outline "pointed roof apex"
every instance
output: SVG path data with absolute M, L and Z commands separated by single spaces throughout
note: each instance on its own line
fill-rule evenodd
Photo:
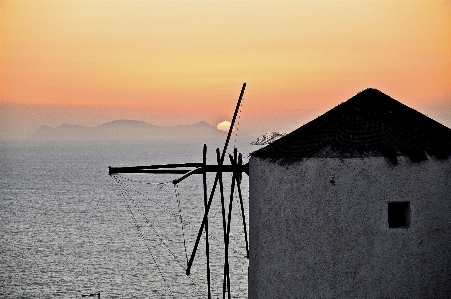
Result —
M 348 100 L 308 123 L 267 146 L 252 153 L 253 156 L 283 164 L 288 164 L 312 157 L 334 157 L 347 158 L 377 156 L 384 156 L 393 166 L 398 163 L 397 157 L 402 156 L 409 158 L 413 162 L 427 161 L 427 155 L 437 159 L 446 159 L 451 157 L 451 130 L 417 111 L 397 101 L 377 89 L 369 88 L 360 92 Z

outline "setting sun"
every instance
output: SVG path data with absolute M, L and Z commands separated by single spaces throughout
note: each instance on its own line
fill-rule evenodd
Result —
M 161 126 L 187 125 L 203 121 L 213 124 L 230 116 L 242 83 L 247 82 L 239 130 L 256 136 L 273 131 L 289 132 L 366 88 L 375 88 L 451 127 L 451 38 L 451 6 L 449 1 L 165 1 L 152 1 L 3 1 L 1 5 L 0 106 L 0 138 L 24 138 L 37 130 L 42 125 L 56 127 L 64 123 L 93 126 L 119 119 L 134 119 Z
M 224 121 L 220 122 L 217 126 L 217 129 L 221 131 L 226 131 L 226 133 L 229 129 L 231 124 L 229 121 Z

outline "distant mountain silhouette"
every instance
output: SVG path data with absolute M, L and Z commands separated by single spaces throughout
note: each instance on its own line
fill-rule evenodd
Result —
M 55 128 L 47 126 L 42 126 L 34 133 L 28 136 L 33 139 L 122 139 L 140 139 L 163 138 L 206 138 L 223 137 L 225 132 L 221 132 L 211 125 L 203 121 L 197 123 L 192 125 L 181 125 L 170 127 L 164 127 L 153 125 L 143 121 L 129 120 L 122 119 L 113 121 L 92 127 L 64 124 Z

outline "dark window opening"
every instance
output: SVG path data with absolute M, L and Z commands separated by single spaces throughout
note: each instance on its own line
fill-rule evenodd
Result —
M 389 202 L 388 205 L 388 218 L 389 228 L 408 228 L 410 225 L 410 202 Z

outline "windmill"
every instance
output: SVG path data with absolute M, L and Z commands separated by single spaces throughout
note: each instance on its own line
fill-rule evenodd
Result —
M 231 136 L 241 104 L 246 86 L 244 82 L 235 109 L 225 143 L 221 153 L 219 148 L 216 149 L 217 164 L 209 165 L 206 163 L 207 157 L 207 147 L 204 143 L 203 150 L 203 161 L 200 163 L 190 163 L 157 165 L 126 167 L 109 167 L 109 175 L 133 173 L 138 174 L 182 174 L 179 178 L 173 180 L 172 183 L 175 185 L 192 175 L 197 174 L 202 174 L 203 180 L 204 214 L 197 235 L 190 258 L 187 262 L 186 275 L 190 276 L 191 268 L 195 258 L 199 243 L 204 231 L 205 231 L 205 238 L 207 261 L 207 272 L 208 298 L 211 298 L 210 256 L 209 255 L 210 251 L 208 237 L 208 216 L 218 184 L 220 193 L 224 243 L 223 299 L 226 295 L 231 299 L 230 284 L 229 247 L 232 209 L 235 187 L 238 193 L 244 229 L 244 233 L 246 245 L 246 258 L 249 258 L 249 249 L 246 222 L 243 202 L 241 190 L 241 181 L 243 172 L 249 175 L 249 163 L 243 165 L 242 155 L 234 147 L 233 155 L 229 154 L 230 165 L 224 165 L 225 158 Z M 232 179 L 230 195 L 230 200 L 226 211 L 226 207 L 222 177 L 224 173 L 232 173 Z M 214 181 L 209 195 L 208 196 L 207 173 L 216 173 Z

